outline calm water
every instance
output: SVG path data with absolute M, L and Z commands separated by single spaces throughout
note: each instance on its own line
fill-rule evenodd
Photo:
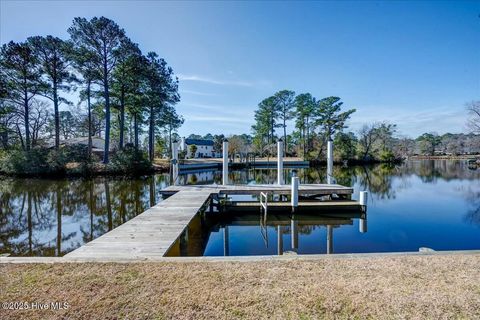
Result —
M 216 255 L 277 254 L 280 246 L 281 252 L 294 251 L 299 253 L 409 251 L 418 251 L 418 247 L 428 247 L 438 250 L 469 249 L 480 249 L 480 170 L 471 170 L 464 162 L 442 161 L 416 161 L 397 166 L 382 165 L 367 167 L 336 168 L 334 173 L 338 183 L 355 187 L 355 199 L 359 190 L 369 190 L 369 205 L 367 215 L 362 217 L 357 214 L 340 213 L 305 215 L 271 214 L 263 221 L 257 211 L 246 214 L 199 214 L 189 227 L 188 239 L 184 234 L 171 252 L 172 255 Z M 157 175 L 133 179 L 104 178 L 65 180 L 7 179 L 0 180 L 0 253 L 7 253 L 13 256 L 61 256 L 123 223 L 162 199 L 157 191 L 170 183 L 169 175 Z M 277 171 L 268 169 L 234 171 L 230 178 L 237 183 L 275 183 Z M 181 175 L 180 184 L 218 183 L 222 180 L 220 172 L 206 171 Z M 325 168 L 312 169 L 302 169 L 298 172 L 302 182 L 325 182 Z M 292 173 L 286 169 L 286 179 Z M 363 227 L 362 233 L 359 224 Z

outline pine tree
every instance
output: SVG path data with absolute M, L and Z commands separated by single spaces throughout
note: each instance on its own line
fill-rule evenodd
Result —
M 20 139 L 24 150 L 30 150 L 31 146 L 30 119 L 30 114 L 31 102 L 35 96 L 45 91 L 47 85 L 42 81 L 40 64 L 31 47 L 28 43 L 16 43 L 12 41 L 2 46 L 0 58 L 1 76 L 5 84 L 6 90 L 6 95 L 5 100 L 14 105 L 17 109 L 19 114 L 23 117 L 24 133 L 24 138 L 20 135 Z
M 101 83 L 103 87 L 103 96 L 105 103 L 105 138 L 104 157 L 103 162 L 108 164 L 109 160 L 110 134 L 110 92 L 111 74 L 117 62 L 118 52 L 122 43 L 125 38 L 125 32 L 113 21 L 104 17 L 99 18 L 95 17 L 90 20 L 78 17 L 74 19 L 73 24 L 68 30 L 72 40 L 77 47 L 85 48 L 94 58 L 95 66 L 97 70 L 101 75 Z
M 278 113 L 278 117 L 281 122 L 280 127 L 284 128 L 283 129 L 283 135 L 284 151 L 286 155 L 288 148 L 286 130 L 287 126 L 286 122 L 294 118 L 294 108 L 295 92 L 288 90 L 283 90 L 278 92 L 273 96 L 275 97 L 276 109 Z
M 60 128 L 59 107 L 60 103 L 72 104 L 68 101 L 59 95 L 59 91 L 70 91 L 71 85 L 77 79 L 71 72 L 69 56 L 72 51 L 72 44 L 61 39 L 50 35 L 45 37 L 39 36 L 30 37 L 27 41 L 31 46 L 35 55 L 39 62 L 42 75 L 47 85 L 42 94 L 53 102 L 54 110 L 55 144 L 55 148 L 59 149 L 60 139 Z

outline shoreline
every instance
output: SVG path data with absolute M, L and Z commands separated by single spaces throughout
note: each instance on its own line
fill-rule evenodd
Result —
M 105 169 L 103 164 L 97 162 L 95 170 L 83 172 L 69 172 L 69 168 L 64 172 L 29 174 L 11 174 L 0 172 L 0 178 L 29 178 L 49 179 L 72 178 L 115 177 L 137 177 L 159 173 L 169 173 L 170 169 L 169 160 L 163 159 L 155 159 L 151 169 L 137 172 L 122 172 Z M 480 155 L 466 155 L 462 156 L 412 156 L 406 159 L 396 159 L 392 161 L 385 161 L 374 159 L 365 160 L 355 159 L 350 159 L 342 161 L 334 161 L 334 165 L 359 166 L 365 166 L 382 164 L 391 165 L 397 165 L 407 161 L 426 160 L 435 160 L 466 161 L 479 159 Z M 193 159 L 181 160 L 180 171 L 187 171 L 205 169 L 221 169 L 222 165 L 221 159 L 212 158 L 210 159 L 206 158 L 204 159 Z M 270 158 L 267 160 L 261 159 L 254 162 L 230 162 L 229 167 L 234 170 L 253 168 L 272 168 L 277 166 L 277 162 L 276 158 Z M 284 168 L 310 168 L 323 167 L 327 165 L 327 160 L 312 160 L 308 161 L 298 160 L 289 160 L 284 162 Z
M 440 156 L 420 156 L 420 155 L 408 157 L 408 160 L 454 160 L 458 161 L 463 160 L 471 160 L 480 159 L 480 154 L 475 154 L 477 155 L 467 155 L 453 156 L 448 155 Z
M 169 161 L 161 160 L 155 160 L 152 166 L 151 170 L 147 170 L 135 172 L 128 172 L 114 171 L 102 168 L 104 165 L 100 163 L 96 164 L 97 168 L 89 171 L 81 172 L 76 172 L 68 169 L 61 172 L 49 172 L 33 174 L 21 174 L 17 173 L 11 174 L 0 171 L 0 178 L 4 177 L 11 178 L 31 178 L 48 179 L 71 178 L 87 178 L 103 176 L 108 177 L 136 177 L 158 173 L 170 173 L 170 168 Z M 186 171 L 200 169 L 222 169 L 222 163 L 216 159 L 194 159 L 194 161 L 189 159 L 180 164 L 180 171 Z M 266 161 L 262 160 L 258 160 L 254 162 L 230 162 L 229 167 L 234 170 L 253 168 L 273 168 L 277 166 L 277 162 L 276 158 L 271 158 Z M 306 161 L 296 160 L 294 161 L 286 161 L 283 163 L 285 168 L 310 168 L 323 167 L 327 165 L 327 160 L 314 161 L 316 160 Z M 404 161 L 400 159 L 393 161 L 369 160 L 363 160 L 351 159 L 347 160 L 347 166 L 362 166 L 380 164 L 399 164 Z M 333 165 L 344 165 L 344 161 L 335 161 Z

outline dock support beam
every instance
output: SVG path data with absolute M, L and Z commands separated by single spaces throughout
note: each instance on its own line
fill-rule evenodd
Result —
M 333 142 L 332 140 L 328 140 L 327 145 L 327 184 L 333 184 L 334 181 L 333 176 Z
M 224 256 L 229 256 L 229 232 L 228 227 L 226 224 L 224 227 L 224 246 Z
M 296 218 L 292 216 L 291 223 L 291 245 L 292 251 L 297 252 L 298 248 L 298 220 L 294 219 Z
M 367 218 L 365 213 L 364 217 L 360 218 L 359 221 L 359 232 L 362 233 L 366 233 L 367 231 Z
M 359 202 L 362 208 L 362 211 L 365 213 L 361 216 L 363 217 L 359 219 L 359 231 L 360 233 L 364 233 L 367 232 L 367 224 L 366 215 L 368 199 L 368 192 L 366 191 L 361 191 L 359 194 Z
M 227 185 L 228 183 L 228 140 L 226 139 L 224 139 L 222 147 L 223 155 L 223 170 L 222 175 L 223 181 L 223 185 Z
M 299 179 L 297 176 L 293 176 L 291 180 L 291 201 L 292 211 L 296 211 L 295 210 L 298 206 L 298 197 L 299 183 Z
M 178 143 L 175 139 L 172 143 L 172 167 L 173 175 L 172 173 L 173 179 L 173 185 L 176 185 L 177 180 L 178 176 L 179 169 L 178 156 Z
M 281 227 L 282 229 L 281 225 L 278 225 L 277 228 L 277 253 L 278 255 L 282 255 L 283 253 L 283 237 Z
M 366 191 L 360 191 L 359 196 L 359 203 L 362 207 L 363 211 L 367 211 L 366 210 L 368 199 L 368 192 Z
M 283 162 L 284 144 L 282 140 L 283 139 L 279 139 L 277 143 L 277 183 L 278 185 L 282 185 L 283 183 Z
M 327 254 L 332 254 L 333 252 L 333 226 L 331 225 L 327 225 Z

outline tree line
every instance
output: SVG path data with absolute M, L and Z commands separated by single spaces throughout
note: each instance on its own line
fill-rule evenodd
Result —
M 243 140 L 243 150 L 263 156 L 277 153 L 275 143 L 279 137 L 283 140 L 286 155 L 302 157 L 308 160 L 319 161 L 325 157 L 327 140 L 334 140 L 334 155 L 337 160 L 384 161 L 394 161 L 410 155 L 425 155 L 446 154 L 455 155 L 480 153 L 480 101 L 473 101 L 467 104 L 467 125 L 470 130 L 469 134 L 452 134 L 448 133 L 441 136 L 433 132 L 424 134 L 414 139 L 401 136 L 397 130 L 397 125 L 386 121 L 373 123 L 364 125 L 356 132 L 347 131 L 346 122 L 356 110 L 351 109 L 342 110 L 344 104 L 339 97 L 332 96 L 318 99 L 309 93 L 304 93 L 297 95 L 292 90 L 281 90 L 260 102 L 254 115 L 255 123 L 252 127 L 252 137 Z M 291 133 L 287 135 L 287 123 L 294 123 L 294 128 Z
M 183 124 L 183 118 L 175 111 L 175 104 L 179 102 L 178 81 L 168 63 L 155 52 L 142 53 L 138 45 L 130 39 L 118 24 L 106 17 L 95 17 L 89 20 L 77 17 L 68 29 L 69 39 L 63 39 L 53 36 L 31 36 L 23 42 L 10 42 L 2 45 L 0 56 L 1 75 L 0 82 L 0 145 L 5 149 L 20 147 L 26 151 L 43 144 L 52 137 L 54 149 L 60 148 L 61 137 L 65 138 L 82 135 L 88 136 L 88 154 L 90 158 L 92 147 L 92 136 L 104 135 L 103 163 L 109 163 L 109 150 L 122 150 L 129 142 L 138 151 L 142 133 L 147 133 L 148 157 L 153 160 L 155 152 L 155 146 L 162 135 L 168 137 L 170 146 L 173 133 Z M 68 92 L 78 91 L 79 100 L 76 105 L 67 99 Z M 77 108 L 75 112 L 59 110 L 62 105 Z
M 270 146 L 274 143 L 276 138 L 275 133 L 276 129 L 280 128 L 286 154 L 298 153 L 302 153 L 305 158 L 320 158 L 327 141 L 332 139 L 336 133 L 346 128 L 346 122 L 355 111 L 355 109 L 350 109 L 346 111 L 342 111 L 343 103 L 339 97 L 328 97 L 321 99 L 317 99 L 309 93 L 300 94 L 296 96 L 294 91 L 288 90 L 282 90 L 260 102 L 255 113 L 255 123 L 252 127 L 253 137 L 253 143 L 258 152 L 262 153 Z M 287 136 L 287 122 L 292 120 L 295 122 L 295 130 L 291 136 Z M 288 146 L 295 140 L 297 146 L 301 146 L 301 150 L 294 150 Z M 316 156 L 310 153 L 316 151 Z

